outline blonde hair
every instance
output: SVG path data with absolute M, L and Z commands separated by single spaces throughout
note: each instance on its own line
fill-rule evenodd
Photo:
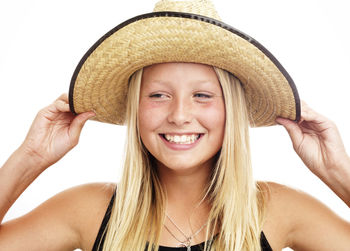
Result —
M 212 242 L 206 242 L 203 250 L 228 250 L 233 251 L 250 250 L 260 250 L 260 238 L 264 205 L 261 193 L 252 176 L 249 141 L 249 122 L 245 99 L 243 90 L 238 79 L 228 72 L 214 67 L 216 73 L 221 85 L 225 102 L 226 115 L 225 134 L 222 147 L 218 154 L 218 158 L 207 186 L 203 200 L 207 199 L 211 206 L 206 234 L 206 240 L 215 240 Z M 127 120 L 128 132 L 125 150 L 123 175 L 116 191 L 116 195 L 109 222 L 108 222 L 103 250 L 109 251 L 130 250 L 144 250 L 148 243 L 147 251 L 158 250 L 160 234 L 164 220 L 164 207 L 166 200 L 166 195 L 162 188 L 156 169 L 152 167 L 152 159 L 149 153 L 142 143 L 138 128 L 138 108 L 142 74 L 142 69 L 133 74 L 130 80 L 127 107 Z M 219 227 L 219 234 L 214 239 L 215 231 Z

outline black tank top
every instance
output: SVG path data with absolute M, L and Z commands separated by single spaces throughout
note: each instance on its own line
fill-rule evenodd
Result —
M 105 239 L 105 231 L 104 231 L 109 220 L 114 200 L 115 196 L 115 194 L 113 194 L 113 195 L 110 202 L 104 217 L 100 228 L 96 239 L 94 243 L 92 251 L 102 251 L 103 244 Z M 260 241 L 261 247 L 261 251 L 272 251 L 272 249 L 269 244 L 263 232 L 261 232 Z M 187 249 L 188 248 L 182 247 L 173 247 L 159 246 L 159 251 L 186 251 Z M 191 251 L 198 251 L 203 250 L 204 246 L 204 242 L 201 243 L 196 245 L 191 246 Z

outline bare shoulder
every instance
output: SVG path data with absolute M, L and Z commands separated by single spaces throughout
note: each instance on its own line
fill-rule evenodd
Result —
M 288 198 L 288 192 L 294 193 L 289 188 L 283 185 L 277 183 L 269 182 L 258 182 L 259 188 L 263 197 L 265 208 L 265 214 L 263 226 L 263 230 L 266 237 L 269 243 L 273 250 L 280 250 L 285 247 L 289 246 L 288 234 L 291 230 L 291 226 L 289 220 L 291 218 L 289 215 L 290 206 L 288 205 L 290 201 Z
M 51 204 L 53 200 L 58 202 L 62 201 L 68 203 L 74 207 L 83 209 L 88 211 L 93 210 L 100 207 L 104 208 L 109 202 L 116 188 L 116 185 L 112 183 L 92 183 L 88 184 L 84 184 L 66 190 L 56 195 L 50 199 L 41 206 L 43 206 L 47 203 Z
M 69 211 L 65 215 L 70 218 L 71 225 L 80 236 L 80 247 L 84 250 L 91 250 L 107 208 L 112 196 L 116 189 L 116 185 L 111 183 L 93 183 L 91 184 L 86 184 L 69 189 L 52 198 L 53 200 L 57 200 L 57 202 L 52 204 L 58 203 L 62 209 L 63 214 L 65 210 L 63 208 L 69 205 Z
M 326 206 L 318 200 L 304 192 L 281 184 L 270 182 L 259 182 L 259 186 L 265 199 L 266 207 L 266 219 L 263 228 L 268 240 L 272 242 L 272 246 L 279 250 L 284 247 L 290 247 L 296 250 L 347 250 L 350 243 L 350 224 L 338 216 Z
M 54 196 L 27 214 L 17 219 L 2 224 L 0 230 L 0 250 L 72 250 L 78 248 L 85 250 L 91 250 L 92 246 L 97 234 L 104 215 L 116 186 L 116 184 L 96 183 L 90 184 L 82 185 L 68 189 Z M 18 236 L 21 236 L 21 242 L 18 241 Z

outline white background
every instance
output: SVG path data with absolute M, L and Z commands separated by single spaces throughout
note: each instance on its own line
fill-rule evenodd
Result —
M 4 163 L 8 157 L 21 143 L 37 111 L 51 102 L 61 94 L 68 91 L 71 76 L 80 59 L 89 47 L 99 38 L 119 23 L 133 16 L 152 11 L 155 1 L 80 0 L 73 1 L 13 0 L 0 2 L 0 164 Z M 223 21 L 250 35 L 261 43 L 274 54 L 291 75 L 297 85 L 301 98 L 317 111 L 327 116 L 336 122 L 341 133 L 346 147 L 350 150 L 350 119 L 349 115 L 350 101 L 349 89 L 350 53 L 349 8 L 346 0 L 325 1 L 317 0 L 254 0 L 214 1 Z M 121 174 L 121 159 L 124 140 L 125 128 L 118 126 L 89 121 L 84 128 L 79 145 L 69 153 L 59 162 L 47 170 L 27 189 L 10 210 L 5 219 L 8 220 L 24 214 L 58 192 L 70 187 L 89 182 L 117 182 Z M 300 189 L 316 197 L 345 219 L 350 220 L 349 208 L 304 166 L 292 149 L 289 138 L 282 127 L 275 126 L 268 128 L 251 129 L 251 134 L 253 166 L 256 179 L 274 181 Z

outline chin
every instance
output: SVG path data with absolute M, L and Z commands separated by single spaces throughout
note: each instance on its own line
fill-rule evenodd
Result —
M 165 168 L 169 169 L 173 171 L 182 171 L 191 170 L 195 170 L 199 168 L 203 168 L 205 165 L 205 163 L 198 162 L 194 163 L 190 163 L 187 159 L 187 161 L 179 161 L 168 159 L 167 161 L 161 162 L 160 163 L 159 168 Z

